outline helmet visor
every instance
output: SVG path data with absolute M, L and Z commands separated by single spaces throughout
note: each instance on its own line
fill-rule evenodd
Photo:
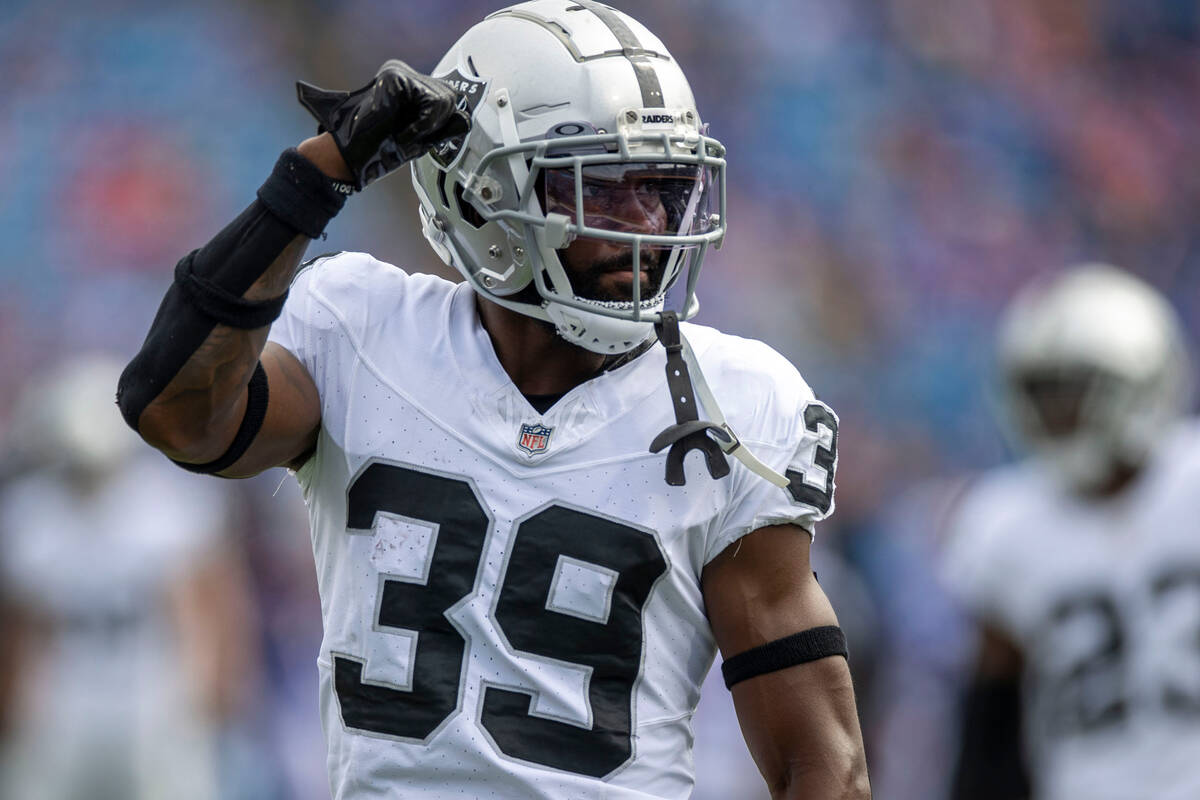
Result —
M 596 164 L 582 165 L 578 172 L 572 167 L 544 169 L 545 212 L 569 216 L 579 228 L 578 234 L 584 236 L 606 231 L 633 234 L 676 237 L 704 233 L 708 226 L 709 188 L 712 183 L 707 169 L 699 165 L 667 162 Z
M 1028 433 L 1036 438 L 1063 440 L 1087 431 L 1101 432 L 1108 420 L 1109 406 L 1121 389 L 1122 382 L 1112 374 L 1084 365 L 1020 370 L 1011 375 L 1012 390 L 1020 397 L 1025 411 Z
M 1085 371 L 1057 371 L 1029 372 L 1015 378 L 1018 391 L 1022 392 L 1033 414 L 1040 433 L 1052 439 L 1065 438 L 1077 432 L 1085 423 L 1085 407 L 1094 376 Z

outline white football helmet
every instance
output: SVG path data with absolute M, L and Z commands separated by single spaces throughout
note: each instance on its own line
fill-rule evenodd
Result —
M 534 0 L 495 12 L 466 32 L 437 65 L 433 75 L 454 85 L 473 120 L 469 134 L 413 161 L 412 172 L 424 234 L 440 257 L 462 274 L 479 294 L 502 306 L 550 323 L 569 341 L 596 353 L 628 352 L 650 337 L 669 288 L 686 272 L 679 316 L 685 320 L 696 313 L 695 284 L 707 247 L 720 244 L 725 230 L 724 147 L 706 134 L 685 75 L 658 38 L 631 17 L 593 0 Z M 585 238 L 627 247 L 633 290 L 620 299 L 581 296 L 559 256 L 572 241 Z
M 115 400 L 116 386 L 123 367 L 122 362 L 106 354 L 91 353 L 76 355 L 28 381 L 17 402 L 7 446 L 18 459 L 46 466 L 67 468 L 94 476 L 100 476 L 117 469 L 139 449 L 140 440 L 124 423 Z
M 1005 314 L 999 338 L 999 358 L 1003 381 L 1002 395 L 1017 436 L 1037 455 L 1044 457 L 1073 488 L 1084 492 L 1102 487 L 1117 466 L 1140 467 L 1173 421 L 1185 412 L 1190 398 L 1191 367 L 1179 321 L 1167 301 L 1143 281 L 1112 266 L 1090 263 L 1037 282 L 1021 292 Z

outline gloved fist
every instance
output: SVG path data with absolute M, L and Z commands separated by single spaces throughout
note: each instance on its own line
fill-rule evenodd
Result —
M 467 133 L 470 125 L 469 114 L 457 108 L 457 95 L 450 87 L 438 80 L 417 72 L 398 59 L 385 62 L 371 83 L 353 92 L 328 91 L 302 81 L 296 82 L 299 101 L 319 121 L 319 132 L 328 131 L 332 136 L 359 190 L 416 157 L 435 144 Z

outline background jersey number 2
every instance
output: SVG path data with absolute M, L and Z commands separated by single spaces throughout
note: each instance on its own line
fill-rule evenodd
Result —
M 665 557 L 653 534 L 609 519 L 553 504 L 516 524 L 495 607 L 495 622 L 518 652 L 591 667 L 587 698 L 592 720 L 590 728 L 530 714 L 532 693 L 488 685 L 482 696 L 481 723 L 498 749 L 508 756 L 583 775 L 602 777 L 622 766 L 632 756 L 632 695 L 642 667 L 642 611 L 656 582 L 668 569 Z M 348 494 L 348 530 L 370 531 L 379 513 L 401 516 L 438 526 L 431 559 L 423 582 L 384 579 L 378 604 L 377 630 L 390 628 L 418 632 L 407 687 L 363 682 L 364 660 L 334 653 L 335 687 L 345 726 L 354 729 L 422 742 L 459 708 L 466 641 L 446 613 L 473 592 L 490 522 L 475 491 L 468 481 L 386 462 L 373 462 L 353 481 Z M 604 596 L 595 611 L 552 608 L 554 582 L 564 569 L 586 570 Z

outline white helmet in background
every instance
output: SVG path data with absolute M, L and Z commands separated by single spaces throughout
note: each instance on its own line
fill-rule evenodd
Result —
M 569 342 L 598 353 L 623 353 L 649 338 L 669 288 L 686 273 L 680 319 L 696 312 L 695 283 L 707 247 L 719 244 L 724 234 L 724 147 L 706 135 L 687 78 L 659 39 L 633 18 L 593 0 L 535 0 L 496 12 L 466 32 L 435 67 L 433 75 L 452 84 L 460 93 L 460 102 L 473 116 L 469 134 L 413 161 L 412 170 L 424 234 L 441 258 L 461 272 L 479 294 L 511 310 L 552 323 Z M 633 292 L 621 300 L 581 296 L 560 261 L 560 251 L 583 237 L 627 247 L 632 258 Z M 652 226 L 623 208 L 651 192 L 657 216 Z M 649 282 L 640 277 L 649 262 Z
M 22 392 L 13 415 L 9 447 L 18 458 L 46 466 L 62 466 L 95 475 L 101 475 L 119 468 L 138 448 L 140 441 L 124 422 L 115 401 L 116 386 L 124 364 L 111 356 L 98 354 L 76 356 L 31 379 Z
M 1139 468 L 1174 420 L 1185 412 L 1190 398 L 1191 368 L 1180 324 L 1168 301 L 1140 279 L 1109 265 L 1087 264 L 1037 282 L 1021 292 L 1005 314 L 998 343 L 1005 403 L 1019 438 L 1037 455 L 1045 458 L 1074 489 L 1087 492 L 1102 487 L 1118 467 Z

